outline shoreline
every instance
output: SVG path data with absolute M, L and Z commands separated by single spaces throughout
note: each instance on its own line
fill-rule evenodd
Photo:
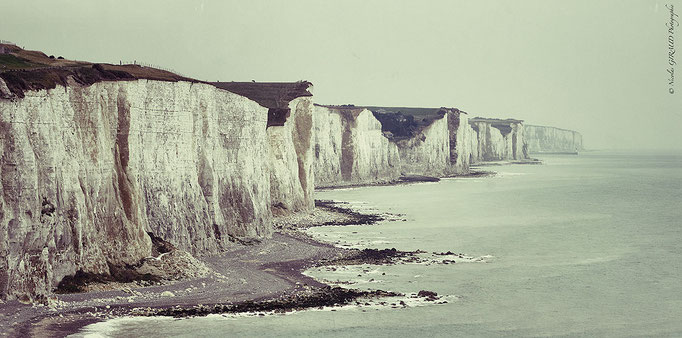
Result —
M 305 233 L 306 229 L 319 226 L 371 225 L 384 220 L 399 220 L 401 215 L 389 215 L 359 212 L 347 207 L 347 202 L 316 200 L 315 209 L 309 214 L 295 214 L 275 217 L 273 237 L 261 241 L 242 243 L 218 255 L 196 258 L 197 262 L 206 265 L 211 271 L 207 276 L 182 278 L 158 285 L 132 287 L 113 283 L 102 288 L 80 293 L 55 294 L 44 304 L 24 304 L 17 300 L 0 303 L 0 337 L 29 336 L 62 337 L 77 333 L 88 325 L 126 316 L 148 317 L 153 316 L 191 317 L 212 314 L 247 313 L 254 311 L 269 311 L 280 313 L 313 308 L 343 306 L 363 298 L 367 299 L 406 296 L 399 293 L 381 290 L 366 291 L 330 285 L 303 274 L 307 268 L 365 264 L 394 264 L 398 261 L 414 263 L 429 262 L 440 264 L 451 264 L 456 259 L 474 259 L 460 254 L 434 252 L 431 258 L 418 257 L 425 251 L 404 252 L 394 249 L 372 249 L 342 248 L 331 243 L 315 239 Z M 441 178 L 420 177 L 388 183 L 323 188 L 319 190 L 351 188 L 380 185 L 398 185 L 439 181 Z M 474 178 L 495 176 L 493 171 L 475 170 L 468 174 L 450 176 L 442 178 Z M 430 291 L 422 290 L 411 298 L 422 298 L 429 302 L 439 301 L 440 297 Z
M 305 270 L 312 267 L 361 263 L 366 262 L 385 264 L 396 258 L 412 254 L 389 249 L 383 250 L 363 250 L 342 248 L 315 239 L 304 233 L 305 229 L 313 226 L 346 225 L 364 225 L 373 224 L 384 219 L 381 215 L 364 214 L 339 206 L 340 202 L 316 201 L 318 205 L 310 215 L 296 215 L 278 218 L 275 223 L 278 229 L 272 237 L 255 244 L 241 244 L 219 255 L 198 259 L 212 270 L 210 275 L 204 277 L 180 279 L 167 284 L 54 295 L 47 304 L 24 304 L 17 300 L 0 303 L 0 337 L 30 336 L 61 337 L 80 332 L 87 325 L 125 316 L 169 316 L 180 317 L 203 316 L 208 314 L 239 313 L 259 311 L 287 312 L 311 308 L 346 305 L 358 299 L 404 295 L 382 290 L 365 291 L 328 285 L 304 274 Z
M 434 176 L 416 175 L 405 175 L 396 180 L 388 181 L 381 181 L 370 183 L 364 183 L 335 185 L 319 187 L 314 190 L 318 191 L 325 191 L 341 189 L 378 186 L 394 186 L 410 184 L 433 182 L 438 182 L 442 179 L 449 178 L 477 178 L 481 177 L 494 176 L 496 173 L 492 171 L 480 170 L 472 170 L 468 173 L 464 174 L 455 174 L 438 177 Z M 477 169 L 481 166 L 485 166 L 487 162 L 485 163 L 478 163 L 472 166 L 472 168 Z M 507 164 L 515 164 L 517 163 L 509 162 Z

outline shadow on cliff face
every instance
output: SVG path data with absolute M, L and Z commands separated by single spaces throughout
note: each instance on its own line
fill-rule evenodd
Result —
M 109 274 L 98 274 L 78 270 L 75 274 L 64 277 L 59 283 L 54 292 L 60 294 L 88 292 L 94 285 L 104 285 L 114 283 L 134 283 L 139 286 L 146 286 L 159 284 L 166 280 L 174 280 L 196 274 L 202 274 L 208 270 L 203 264 L 199 263 L 187 253 L 177 249 L 169 242 L 149 232 L 148 234 L 152 242 L 152 257 L 146 258 L 134 265 L 118 265 L 108 262 Z M 187 266 L 193 266 L 196 271 L 192 272 Z
M 423 130 L 437 120 L 443 117 L 447 111 L 444 110 L 439 110 L 432 114 L 421 116 L 406 114 L 400 111 L 396 112 L 385 112 L 371 111 L 375 117 L 382 124 L 382 131 L 390 139 L 395 140 L 408 139 L 416 136 Z
M 108 262 L 110 274 L 98 274 L 86 272 L 82 270 L 78 270 L 75 275 L 66 276 L 60 281 L 54 293 L 61 294 L 86 292 L 89 285 L 98 284 L 105 284 L 113 282 L 126 283 L 136 282 L 142 285 L 151 285 L 161 281 L 161 278 L 148 273 L 141 274 L 132 266 L 117 266 Z

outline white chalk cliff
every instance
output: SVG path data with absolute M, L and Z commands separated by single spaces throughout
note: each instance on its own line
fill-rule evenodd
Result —
M 84 87 L 74 82 L 53 89 L 26 91 L 24 98 L 0 99 L 0 163 L 2 191 L 0 198 L 0 298 L 47 295 L 64 276 L 74 274 L 77 270 L 106 274 L 110 265 L 135 264 L 151 254 L 150 232 L 193 254 L 217 253 L 237 238 L 254 238 L 268 236 L 272 233 L 272 205 L 293 211 L 313 208 L 312 135 L 312 105 L 309 97 L 290 101 L 291 115 L 282 127 L 267 127 L 268 109 L 245 97 L 202 83 L 133 80 L 129 81 L 98 82 Z M 0 93 L 5 97 L 13 96 L 1 82 Z
M 475 142 L 476 150 L 472 152 L 472 163 L 489 161 L 512 160 L 520 160 L 528 158 L 527 146 L 525 139 L 525 130 L 521 120 L 505 120 L 478 118 L 469 119 L 470 126 L 475 130 L 477 142 Z
M 407 138 L 392 138 L 390 132 L 382 131 L 382 125 L 371 110 L 362 107 L 328 106 L 316 105 L 314 116 L 315 126 L 314 147 L 315 185 L 319 188 L 327 187 L 385 183 L 395 181 L 404 175 L 420 175 L 440 177 L 468 173 L 474 144 L 471 140 L 476 134 L 469 124 L 465 113 L 450 109 L 414 135 Z
M 267 131 L 270 149 L 271 201 L 274 213 L 287 214 L 294 212 L 310 212 L 314 207 L 314 200 L 313 193 L 315 185 L 313 166 L 313 105 L 311 97 L 299 97 L 289 102 L 290 115 L 283 126 L 268 126 Z
M 574 153 L 583 150 L 582 135 L 578 132 L 571 130 L 563 129 L 554 127 L 531 125 L 526 125 L 526 138 L 528 145 L 528 151 L 532 153 Z
M 530 151 L 555 151 L 583 149 L 580 134 L 555 128 L 522 125 L 522 121 L 473 118 L 456 109 L 401 108 L 407 113 L 385 113 L 367 108 L 313 105 L 307 81 L 286 85 L 224 82 L 215 84 L 148 80 L 104 81 L 85 86 L 70 79 L 67 86 L 57 85 L 55 89 L 26 90 L 20 98 L 0 79 L 0 263 L 0 298 L 48 295 L 62 278 L 79 270 L 106 275 L 112 266 L 134 265 L 152 253 L 151 233 L 195 255 L 216 254 L 238 240 L 271 236 L 273 216 L 314 210 L 314 188 L 346 186 L 395 182 L 403 175 L 447 176 L 468 173 L 470 164 L 487 161 L 525 159 Z
M 397 146 L 389 141 L 383 134 L 379 122 L 369 110 L 360 108 L 341 108 L 321 106 L 316 105 L 314 111 L 314 153 L 315 187 L 347 186 L 377 183 L 384 183 L 397 180 L 400 176 L 400 160 Z

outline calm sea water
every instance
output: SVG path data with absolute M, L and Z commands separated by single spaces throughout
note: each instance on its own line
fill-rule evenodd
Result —
M 360 202 L 363 207 L 385 212 L 402 213 L 406 220 L 366 226 L 317 228 L 310 232 L 322 238 L 350 244 L 406 250 L 451 251 L 476 256 L 490 256 L 485 262 L 444 265 L 411 264 L 388 266 L 359 267 L 371 271 L 358 278 L 356 270 L 309 272 L 321 279 L 357 281 L 354 287 L 384 289 L 409 293 L 425 289 L 449 296 L 447 304 L 392 309 L 354 308 L 335 311 L 303 311 L 292 314 L 241 318 L 212 317 L 187 319 L 119 319 L 90 326 L 87 332 L 120 337 L 213 336 L 465 336 L 589 336 L 593 337 L 656 336 L 682 337 L 682 154 L 595 153 L 573 156 L 543 156 L 544 166 L 518 165 L 489 167 L 500 175 L 485 178 L 447 179 L 437 183 L 361 188 L 319 192 L 316 198 Z

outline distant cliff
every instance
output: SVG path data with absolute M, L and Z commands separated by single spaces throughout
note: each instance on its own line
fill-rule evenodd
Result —
M 583 150 L 582 135 L 578 132 L 554 127 L 531 125 L 526 125 L 526 138 L 528 145 L 529 152 L 534 153 L 574 153 Z
M 381 124 L 369 110 L 362 108 L 321 106 L 316 105 L 314 111 L 314 152 L 315 186 L 319 187 L 343 186 L 391 182 L 397 180 L 400 176 L 400 160 L 398 147 L 384 136 L 381 129 Z
M 527 144 L 524 126 L 521 120 L 507 119 L 473 118 L 468 121 L 476 133 L 476 149 L 473 154 L 472 162 L 477 162 L 507 160 L 520 160 L 528 158 Z
M 464 142 L 467 135 L 467 114 L 454 108 L 440 108 L 436 109 L 391 107 L 387 108 L 374 107 L 374 115 L 382 121 L 383 129 L 398 147 L 401 161 L 401 174 L 406 175 L 422 175 L 440 177 L 469 173 L 469 154 L 471 150 L 468 142 Z M 406 135 L 401 130 L 411 130 Z M 409 125 L 417 126 L 411 129 Z M 458 144 L 458 136 L 461 142 Z
M 474 130 L 469 126 L 467 114 L 456 109 L 438 108 L 357 107 L 353 106 L 328 106 L 316 105 L 314 114 L 315 128 L 315 187 L 345 186 L 384 183 L 396 181 L 403 175 L 422 175 L 439 177 L 468 173 L 470 161 L 472 157 Z

